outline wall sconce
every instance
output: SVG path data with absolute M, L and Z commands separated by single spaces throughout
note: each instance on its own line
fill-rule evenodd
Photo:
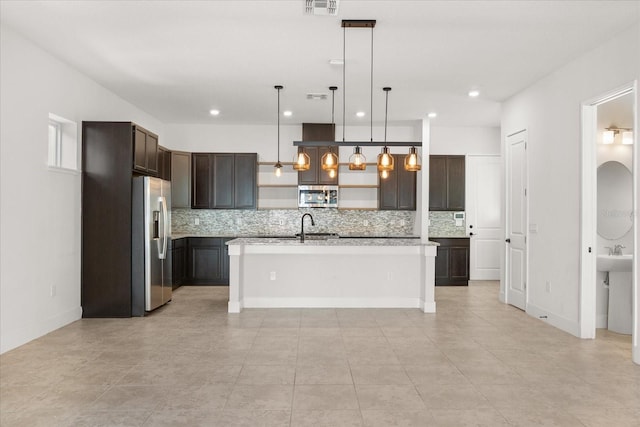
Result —
M 624 145 L 633 145 L 633 134 L 632 129 L 628 128 L 619 128 L 612 126 L 603 131 L 602 138 L 602 143 L 607 145 L 616 143 L 615 142 L 617 134 L 622 134 L 622 139 L 621 143 Z

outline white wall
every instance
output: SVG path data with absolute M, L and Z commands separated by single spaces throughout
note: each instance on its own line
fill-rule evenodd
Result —
M 638 53 L 640 49 L 639 29 L 636 25 L 589 52 L 579 57 L 505 102 L 502 109 L 502 142 L 508 135 L 523 129 L 528 129 L 529 221 L 538 225 L 538 233 L 529 235 L 528 243 L 529 255 L 528 304 L 527 311 L 533 315 L 548 315 L 547 321 L 575 335 L 579 335 L 580 259 L 580 215 L 581 103 L 639 78 Z M 550 293 L 544 289 L 547 279 L 551 286 Z M 505 291 L 503 278 L 501 292 Z
M 500 127 L 440 127 L 433 123 L 431 124 L 431 137 L 430 154 L 439 155 L 465 155 L 469 154 L 478 155 L 499 155 L 501 151 Z
M 54 172 L 47 168 L 47 126 L 49 112 L 74 121 L 80 126 L 83 120 L 134 121 L 158 134 L 162 142 L 163 129 L 162 124 L 34 45 L 3 25 L 0 34 L 0 91 L 2 95 L 0 107 L 1 175 L 1 216 L 0 220 L 1 248 L 0 271 L 0 352 L 5 352 L 73 321 L 81 317 L 80 286 L 81 174 Z M 56 296 L 51 298 L 51 285 L 56 285 Z

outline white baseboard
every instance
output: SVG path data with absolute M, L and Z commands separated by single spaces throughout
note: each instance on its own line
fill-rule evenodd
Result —
M 419 298 L 245 298 L 240 304 L 246 308 L 422 308 Z M 435 311 L 435 302 L 433 308 Z
M 426 313 L 436 313 L 436 302 L 434 301 L 430 302 L 420 301 L 420 306 L 423 312 Z
M 533 304 L 528 303 L 526 307 L 527 314 L 537 318 L 557 328 L 577 337 L 580 337 L 580 326 L 579 322 L 564 318 L 541 308 Z
M 46 319 L 17 328 L 9 330 L 3 330 L 2 337 L 0 340 L 0 354 L 4 353 L 45 335 L 51 332 L 82 318 L 82 308 L 79 306 L 70 310 L 61 313 Z

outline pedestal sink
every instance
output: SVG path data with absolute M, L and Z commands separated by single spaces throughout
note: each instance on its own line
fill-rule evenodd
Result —
M 607 272 L 607 281 L 609 285 L 608 318 L 608 330 L 622 334 L 631 334 L 632 326 L 632 267 L 633 255 L 597 255 L 597 270 L 603 272 Z
M 632 272 L 632 265 L 633 255 L 629 254 L 627 255 L 597 255 L 597 270 L 605 272 Z

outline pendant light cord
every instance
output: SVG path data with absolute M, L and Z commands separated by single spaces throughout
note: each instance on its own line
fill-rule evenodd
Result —
M 372 25 L 371 30 L 371 53 L 370 76 L 370 141 L 373 142 L 373 77 L 374 47 L 374 28 Z
M 345 80 L 346 70 L 346 27 L 343 27 L 343 70 L 342 74 L 343 94 L 343 121 L 342 138 L 344 143 L 346 141 L 345 136 L 345 132 L 346 124 L 345 120 L 346 108 L 346 84 Z
M 388 97 L 390 88 L 384 88 L 386 97 L 385 104 L 385 115 L 384 134 L 384 141 L 386 144 L 387 138 L 387 125 L 388 105 Z

